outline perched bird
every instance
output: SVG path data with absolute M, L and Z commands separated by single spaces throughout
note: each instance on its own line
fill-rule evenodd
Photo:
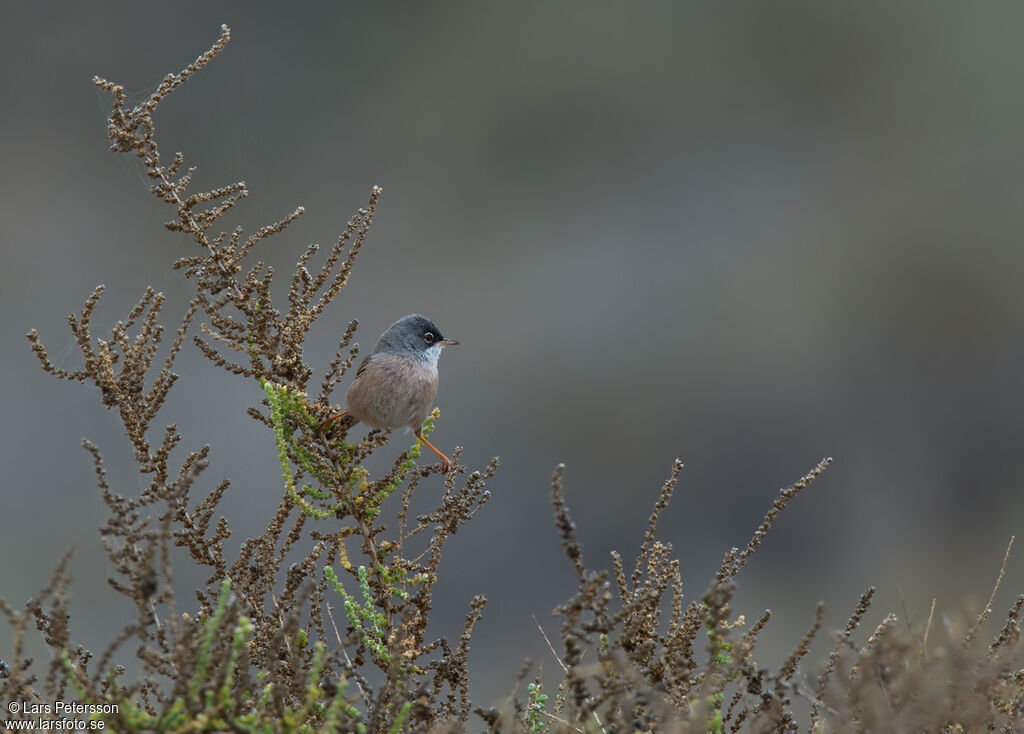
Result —
M 423 424 L 430 410 L 438 388 L 438 360 L 443 347 L 457 345 L 461 342 L 444 338 L 436 325 L 430 319 L 418 314 L 410 314 L 394 322 L 380 337 L 372 353 L 365 358 L 357 369 L 355 378 L 346 394 L 348 410 L 331 416 L 320 424 L 321 429 L 348 414 L 374 428 L 387 429 L 408 426 L 414 430 L 416 437 L 440 457 L 445 471 L 450 467 L 450 459 L 422 435 Z

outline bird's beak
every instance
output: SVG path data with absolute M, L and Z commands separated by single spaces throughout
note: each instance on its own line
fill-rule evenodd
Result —
M 447 339 L 443 339 L 437 343 L 442 346 L 454 346 L 462 344 L 456 340 Z

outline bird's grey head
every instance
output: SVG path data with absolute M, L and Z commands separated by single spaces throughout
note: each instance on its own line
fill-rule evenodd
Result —
M 442 346 L 457 345 L 458 341 L 447 339 L 443 336 L 440 330 L 430 319 L 418 314 L 409 314 L 394 322 L 381 336 L 374 351 L 400 354 L 431 362 L 436 365 Z

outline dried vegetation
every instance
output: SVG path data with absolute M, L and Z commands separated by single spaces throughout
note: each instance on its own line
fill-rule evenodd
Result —
M 463 633 L 455 642 L 430 636 L 429 620 L 445 542 L 484 505 L 497 462 L 470 473 L 456 449 L 451 470 L 419 465 L 419 444 L 402 453 L 387 473 L 374 479 L 362 463 L 387 438 L 378 431 L 353 444 L 342 430 L 329 435 L 317 427 L 332 391 L 357 357 L 352 320 L 312 399 L 303 342 L 312 324 L 345 286 L 371 226 L 380 190 L 373 191 L 324 257 L 313 244 L 302 253 L 288 283 L 286 311 L 273 306 L 274 270 L 252 259 L 257 244 L 286 230 L 301 208 L 245 237 L 243 230 L 215 231 L 219 218 L 247 195 L 243 181 L 200 193 L 188 193 L 193 172 L 179 152 L 165 165 L 156 144 L 154 114 L 160 102 L 225 49 L 230 33 L 225 26 L 218 42 L 182 71 L 168 76 L 147 101 L 131 107 L 121 86 L 98 78 L 94 83 L 114 96 L 108 131 L 113 151 L 137 156 L 151 182 L 151 192 L 175 210 L 168 228 L 194 240 L 198 253 L 175 262 L 195 288 L 169 346 L 162 349 L 164 297 L 147 287 L 135 307 L 106 335 L 94 334 L 93 317 L 104 291 L 99 285 L 68 323 L 84 359 L 81 371 L 54 367 L 34 329 L 27 336 L 43 368 L 58 378 L 94 384 L 104 406 L 118 412 L 147 485 L 136 497 L 114 492 L 98 448 L 85 440 L 109 519 L 100 532 L 114 573 L 110 583 L 135 609 L 135 619 L 97 656 L 72 641 L 65 557 L 48 585 L 20 611 L 0 602 L 14 633 L 13 658 L 0 663 L 0 688 L 6 701 L 41 703 L 72 699 L 104 709 L 96 715 L 113 731 L 440 731 L 547 732 L 710 731 L 1015 731 L 1020 729 L 1024 676 L 1020 638 L 1021 595 L 988 644 L 978 635 L 993 602 L 965 633 L 947 624 L 911 631 L 888 614 L 861 643 L 856 642 L 875 590 L 865 591 L 815 676 L 806 674 L 805 656 L 826 623 L 822 606 L 784 664 L 774 669 L 758 664 L 754 650 L 772 615 L 768 610 L 750 622 L 731 608 L 736 575 L 759 546 L 779 513 L 828 466 L 827 459 L 779 495 L 745 548 L 728 550 L 706 594 L 688 601 L 672 547 L 657 537 L 656 524 L 682 472 L 678 461 L 661 491 L 631 570 L 616 552 L 608 570 L 588 568 L 563 496 L 562 468 L 554 473 L 552 496 L 557 530 L 578 588 L 555 612 L 562 624 L 555 644 L 543 637 L 559 663 L 555 676 L 524 665 L 510 699 L 495 707 L 471 709 L 467 663 L 472 631 L 484 612 L 483 596 L 469 600 Z M 258 384 L 261 402 L 247 413 L 268 429 L 265 450 L 273 450 L 281 466 L 282 500 L 263 532 L 228 554 L 229 522 L 217 509 L 230 483 L 209 479 L 209 445 L 173 458 L 182 438 L 175 426 L 151 427 L 177 380 L 173 365 L 189 338 L 215 367 Z M 176 546 L 209 575 L 192 599 L 177 598 L 170 559 Z M 444 491 L 434 510 L 410 518 L 411 499 L 423 478 L 440 474 Z M 23 657 L 25 637 L 35 626 L 53 655 L 42 669 Z M 399 508 L 391 531 L 381 521 L 382 506 L 394 494 Z M 139 672 L 129 676 L 121 662 L 127 654 Z

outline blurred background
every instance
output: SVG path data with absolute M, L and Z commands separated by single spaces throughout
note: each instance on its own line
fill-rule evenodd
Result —
M 503 457 L 488 506 L 447 546 L 433 631 L 457 637 L 474 592 L 490 599 L 470 653 L 474 702 L 489 706 L 510 691 L 524 656 L 555 666 L 536 624 L 558 637 L 551 610 L 575 589 L 550 516 L 549 477 L 557 462 L 566 462 L 566 492 L 589 565 L 608 568 L 610 549 L 634 558 L 653 504 L 676 456 L 687 464 L 659 531 L 679 556 L 688 599 L 700 598 L 727 548 L 745 543 L 777 494 L 827 455 L 836 463 L 787 510 L 738 579 L 737 612 L 777 614 L 761 641 L 768 657 L 786 655 L 824 599 L 828 628 L 841 627 L 864 587 L 880 588 L 866 627 L 891 611 L 920 628 L 934 596 L 940 616 L 978 608 L 987 599 L 1009 537 L 1024 527 L 1022 488 L 1024 145 L 1024 6 L 868 2 L 838 9 L 811 2 L 674 4 L 524 3 L 411 4 L 121 3 L 5 3 L 0 10 L 0 161 L 0 323 L 6 396 L 0 427 L 0 596 L 18 606 L 44 585 L 65 549 L 72 548 L 74 639 L 101 650 L 129 617 L 130 605 L 105 585 L 109 569 L 96 530 L 106 518 L 81 437 L 99 444 L 116 492 L 135 495 L 143 486 L 117 416 L 101 408 L 95 388 L 57 381 L 40 371 L 23 333 L 36 327 L 57 365 L 74 370 L 82 363 L 65 321 L 98 282 L 109 286 L 94 321 L 108 330 L 150 284 L 168 297 L 164 321 L 174 329 L 192 289 L 169 265 L 195 246 L 161 226 L 174 212 L 150 195 L 139 165 L 109 152 L 104 123 L 110 100 L 89 81 L 95 73 L 126 85 L 136 102 L 207 48 L 227 22 L 234 37 L 222 56 L 161 105 L 156 122 L 164 156 L 183 150 L 201 189 L 245 179 L 251 194 L 225 222 L 254 230 L 303 205 L 308 213 L 258 254 L 286 275 L 308 241 L 331 244 L 376 183 L 384 188 L 375 223 L 349 286 L 311 336 L 308 358 L 322 376 L 346 321 L 358 317 L 364 350 L 399 315 L 420 310 L 464 344 L 443 354 L 437 446 L 462 446 L 471 469 Z M 214 445 L 203 491 L 229 476 L 233 483 L 222 506 L 239 541 L 263 528 L 282 493 L 270 435 L 243 413 L 261 398 L 258 386 L 220 372 L 190 347 L 177 363 L 182 378 L 156 425 L 177 421 L 187 449 Z M 1017 553 L 995 606 L 999 620 L 1024 586 L 1024 559 Z M 412 439 L 400 434 L 374 457 L 386 466 Z M 424 504 L 442 491 L 436 477 L 420 486 Z M 180 568 L 183 592 L 202 581 Z

